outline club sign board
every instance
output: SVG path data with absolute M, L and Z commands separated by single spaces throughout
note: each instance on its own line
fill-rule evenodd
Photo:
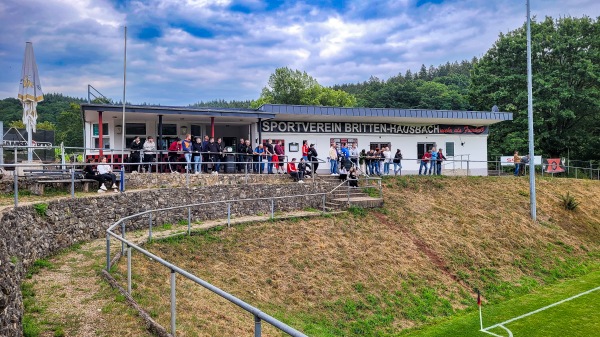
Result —
M 407 125 L 387 123 L 338 122 L 312 122 L 290 121 L 275 121 L 271 120 L 262 122 L 261 127 L 261 132 L 282 133 L 322 133 L 345 134 L 349 133 L 362 134 L 436 134 L 487 135 L 489 132 L 489 126 L 447 125 L 440 124 L 420 125 Z

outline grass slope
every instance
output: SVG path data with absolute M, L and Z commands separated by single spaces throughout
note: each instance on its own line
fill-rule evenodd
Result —
M 187 238 L 171 239 L 150 244 L 150 250 L 303 331 L 313 336 L 394 336 L 419 327 L 473 311 L 475 289 L 481 289 L 485 303 L 497 304 L 563 279 L 579 277 L 599 269 L 600 209 L 600 183 L 592 181 L 557 179 L 538 179 L 538 224 L 529 220 L 528 181 L 524 178 L 500 177 L 425 177 L 411 176 L 384 179 L 385 208 L 366 212 L 357 211 L 341 216 L 266 222 L 206 232 Z M 252 334 L 253 326 L 251 316 L 179 277 L 178 298 L 178 334 L 184 336 L 240 335 Z M 137 254 L 134 258 L 134 296 L 164 327 L 169 325 L 169 272 Z M 581 203 L 576 211 L 567 211 L 561 206 L 560 196 L 568 191 Z M 264 335 L 280 335 L 267 327 Z M 124 275 L 124 260 L 118 270 Z

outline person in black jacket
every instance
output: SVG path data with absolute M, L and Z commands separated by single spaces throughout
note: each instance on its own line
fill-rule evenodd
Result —
M 141 160 L 140 154 L 140 150 L 143 148 L 143 144 L 141 143 L 140 138 L 139 136 L 136 136 L 132 142 L 130 146 L 131 152 L 130 163 L 135 163 L 138 165 L 131 165 L 130 167 L 132 172 L 139 172 L 140 168 L 139 164 Z
M 319 164 L 317 158 L 318 154 L 315 148 L 314 144 L 310 144 L 310 146 L 307 154 L 308 160 L 311 166 L 311 169 L 312 173 L 316 175 L 317 169 Z
M 209 141 L 209 136 L 205 134 L 202 144 L 202 152 L 203 152 L 202 156 L 202 160 L 204 164 L 202 164 L 203 171 L 208 174 L 208 164 L 209 160 L 210 160 L 208 151 Z
M 399 173 L 401 176 L 401 168 L 402 170 L 401 160 L 403 159 L 402 154 L 400 149 L 397 149 L 397 151 L 393 159 L 394 169 L 394 175 L 398 175 Z
M 202 160 L 202 144 L 201 139 L 200 137 L 196 137 L 194 142 L 192 144 L 192 151 L 194 166 L 194 174 L 200 174 L 201 172 Z
M 85 174 L 84 178 L 87 179 L 92 179 L 98 181 L 99 185 L 98 193 L 101 193 L 106 191 L 107 190 L 105 186 L 104 187 L 105 178 L 101 175 L 99 175 L 92 164 L 94 162 L 93 159 L 89 158 L 86 162 L 88 165 L 85 166 L 83 170 Z
M 245 172 L 252 172 L 253 150 L 249 140 L 245 140 L 245 154 L 244 158 L 245 164 Z
M 208 146 L 209 157 L 209 161 L 213 163 L 213 167 L 212 172 L 213 174 L 217 174 L 219 169 L 218 158 L 220 154 L 219 153 L 220 151 L 219 146 L 214 140 L 214 138 L 210 138 L 210 140 Z
M 245 159 L 246 149 L 247 151 L 245 142 L 243 138 L 241 138 L 240 141 L 235 149 L 237 153 L 236 157 L 236 161 L 238 162 L 236 165 L 238 173 L 239 172 L 244 172 L 244 165 L 243 163 Z

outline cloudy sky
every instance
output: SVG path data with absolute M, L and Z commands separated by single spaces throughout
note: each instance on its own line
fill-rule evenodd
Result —
M 155 103 L 165 105 L 183 105 L 215 99 L 256 99 L 273 71 L 283 66 L 306 71 L 324 85 L 360 82 L 374 76 L 385 79 L 410 69 L 416 72 L 421 64 L 434 65 L 482 56 L 492 45 L 500 33 L 515 29 L 525 22 L 525 0 L 367 0 L 349 1 L 327 0 L 283 1 L 235 0 L 9 0 L 0 2 L 0 98 L 16 97 L 26 40 L 33 42 L 44 93 L 56 92 L 79 97 L 87 97 L 87 85 L 91 84 L 105 95 L 118 101 L 122 97 L 124 25 L 128 27 L 127 78 L 127 100 L 134 103 Z M 540 18 L 547 16 L 600 16 L 600 0 L 532 0 L 532 14 Z

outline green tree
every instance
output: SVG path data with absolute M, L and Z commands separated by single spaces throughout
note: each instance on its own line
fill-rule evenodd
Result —
M 56 128 L 56 126 L 52 123 L 48 121 L 44 121 L 40 123 L 37 123 L 36 128 L 38 130 L 55 130 Z
M 317 105 L 340 106 L 352 106 L 356 105 L 356 98 L 352 95 L 344 91 L 323 87 L 312 77 L 305 72 L 297 70 L 292 70 L 286 67 L 281 68 L 277 68 L 273 74 L 269 77 L 268 86 L 262 89 L 260 98 L 252 103 L 252 107 L 257 107 L 263 104 L 271 103 L 280 104 Z
M 57 126 L 55 136 L 56 142 L 59 143 L 63 142 L 65 146 L 74 147 L 83 147 L 83 129 L 80 105 L 76 103 L 71 103 L 68 109 L 59 113 L 57 119 Z
M 586 17 L 580 18 L 565 17 L 557 20 L 548 17 L 541 22 L 532 21 L 532 51 L 534 128 L 536 152 L 546 156 L 566 156 L 568 150 L 572 156 L 584 159 L 599 159 L 600 155 L 595 150 L 600 143 L 600 69 L 600 21 Z M 477 62 L 472 72 L 469 90 L 469 100 L 474 107 L 481 110 L 488 110 L 495 104 L 503 111 L 513 112 L 514 121 L 501 123 L 492 127 L 490 135 L 490 153 L 511 154 L 515 149 L 524 153 L 527 149 L 527 81 L 526 58 L 526 31 L 524 26 L 506 34 L 502 34 L 485 56 Z

